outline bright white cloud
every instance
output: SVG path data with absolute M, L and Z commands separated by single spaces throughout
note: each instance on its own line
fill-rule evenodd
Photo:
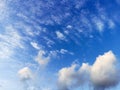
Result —
M 103 55 L 99 55 L 96 59 L 96 60 L 93 65 L 89 65 L 88 63 L 83 63 L 81 67 L 77 67 L 79 66 L 76 64 L 74 64 L 70 67 L 66 67 L 61 69 L 58 73 L 58 89 L 61 90 L 73 90 L 73 88 L 76 88 L 81 86 L 82 85 L 86 84 L 88 81 L 88 83 L 92 83 L 95 90 L 104 90 L 106 88 L 111 87 L 117 85 L 120 80 L 119 81 L 119 77 L 120 77 L 118 68 L 116 66 L 116 58 L 112 51 L 108 51 L 110 52 L 107 52 Z
M 94 85 L 99 88 L 104 88 L 113 86 L 117 84 L 119 80 L 118 77 L 118 71 L 116 67 L 116 58 L 112 51 L 110 51 L 104 54 L 105 55 L 100 55 L 97 57 L 95 62 L 92 67 L 91 72 L 91 79 Z
M 29 80 L 33 78 L 33 75 L 31 71 L 28 67 L 25 67 L 23 68 L 18 71 L 18 76 L 19 74 L 20 79 L 24 81 Z
M 69 90 L 70 88 L 70 90 L 76 87 L 80 87 L 78 86 L 82 85 L 87 81 L 89 80 L 87 80 L 89 75 L 88 76 L 90 68 L 90 67 L 87 63 L 83 63 L 81 67 L 77 67 L 79 66 L 76 64 L 74 64 L 70 67 L 62 68 L 58 73 L 58 86 L 59 90 Z

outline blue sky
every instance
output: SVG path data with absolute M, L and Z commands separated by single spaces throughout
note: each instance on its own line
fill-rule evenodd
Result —
M 103 90 L 103 88 L 110 90 L 120 90 L 119 79 L 119 75 L 120 67 L 119 69 L 120 47 L 120 32 L 119 28 L 120 24 L 120 0 L 12 0 L 0 0 L 0 90 L 79 90 L 83 88 L 85 90 L 90 90 L 89 88 L 97 90 Z M 101 77 L 101 80 L 98 79 Z

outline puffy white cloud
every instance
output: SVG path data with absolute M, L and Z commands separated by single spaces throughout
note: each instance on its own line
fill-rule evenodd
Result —
M 18 71 L 18 76 L 19 74 L 20 79 L 24 81 L 29 80 L 33 78 L 33 75 L 31 71 L 28 67 L 25 67 L 23 68 Z
M 112 51 L 110 51 L 108 52 L 103 55 L 99 55 L 96 59 L 96 60 L 93 65 L 91 71 L 91 77 L 92 83 L 96 86 L 94 87 L 103 88 L 110 87 L 116 85 L 119 81 L 118 74 L 118 70 L 116 66 L 116 58 Z
M 66 67 L 61 69 L 58 73 L 58 89 L 61 90 L 70 90 L 74 88 L 80 87 L 82 85 L 90 83 L 92 84 L 95 90 L 104 90 L 106 88 L 112 87 L 118 84 L 120 80 L 119 77 L 120 77 L 119 73 L 119 69 L 116 66 L 116 58 L 112 51 L 109 51 L 107 52 L 103 55 L 99 55 L 96 59 L 96 60 L 93 65 L 89 65 L 88 63 L 83 63 L 81 67 L 80 67 L 76 64 L 74 64 L 70 67 Z
M 83 63 L 81 67 L 80 67 L 76 64 L 74 64 L 70 67 L 62 68 L 58 73 L 58 78 L 59 76 L 58 81 L 58 89 L 61 90 L 67 90 L 72 89 L 76 87 L 78 87 L 83 84 L 87 81 L 89 81 L 86 79 L 88 79 L 90 67 L 87 63 Z
M 44 50 L 40 50 L 38 53 L 38 54 L 35 59 L 41 66 L 46 66 L 48 64 L 50 60 L 50 56 L 46 56 L 45 57 L 46 53 Z

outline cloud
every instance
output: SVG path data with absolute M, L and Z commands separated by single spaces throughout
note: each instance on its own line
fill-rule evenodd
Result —
M 7 26 L 6 26 L 3 32 L 1 30 L 0 37 L 0 55 L 1 57 L 0 58 L 5 59 L 5 58 L 9 58 L 13 55 L 14 55 L 15 52 L 14 49 L 19 48 L 19 49 L 23 49 L 24 48 L 23 37 L 19 34 L 21 33 L 16 30 L 18 29 L 16 29 L 11 25 Z
M 79 66 L 76 64 L 74 64 L 70 67 L 66 67 L 61 69 L 58 73 L 58 89 L 61 90 L 70 90 L 76 87 L 78 87 L 82 85 L 87 81 L 89 80 L 87 80 L 89 75 L 87 74 L 89 74 L 90 66 L 88 64 L 84 63 L 83 63 L 81 67 L 77 67 Z
M 117 85 L 119 83 L 120 79 L 119 80 L 120 75 L 119 74 L 119 69 L 115 66 L 117 66 L 116 63 L 116 58 L 112 51 L 109 51 L 102 55 L 99 55 L 96 59 L 93 65 L 89 65 L 88 63 L 83 63 L 81 67 L 80 68 L 78 64 L 74 64 L 70 66 L 72 67 L 68 67 L 62 68 L 63 69 L 59 70 L 58 75 L 58 90 L 73 90 L 73 89 L 84 85 L 92 83 L 90 84 L 92 84 L 94 89 L 97 90 L 104 90 L 106 88 L 112 87 Z
M 38 50 L 40 49 L 40 48 L 36 42 L 31 42 L 30 45 L 31 43 L 32 47 Z
M 18 73 L 19 77 L 23 86 L 22 89 L 23 90 L 37 90 L 40 88 L 36 86 L 38 85 L 35 84 L 36 81 L 35 80 L 34 74 L 35 75 L 31 70 L 29 67 L 25 67 L 21 69 L 18 71 Z
M 102 32 L 104 29 L 104 22 L 100 19 L 95 17 L 93 20 L 94 24 L 95 24 L 97 29 L 98 29 L 99 32 Z
M 10 11 L 8 5 L 9 1 L 4 0 L 0 0 L 0 13 L 1 19 L 0 17 L 0 22 L 4 20 L 8 20 L 5 18 L 8 18 L 10 13 Z
M 49 63 L 50 59 L 50 56 L 46 56 L 46 52 L 44 50 L 40 50 L 38 53 L 38 54 L 35 59 L 35 61 L 37 61 L 41 66 L 45 66 Z
M 51 50 L 49 53 L 49 57 L 54 58 L 60 58 L 60 55 L 71 54 L 69 55 L 74 55 L 74 53 L 65 49 L 62 49 L 58 50 Z
M 45 40 L 48 47 L 52 47 L 55 43 L 53 40 L 48 38 L 49 37 L 44 37 Z
M 61 40 L 65 40 L 65 36 L 59 31 L 56 31 L 57 38 Z
M 68 53 L 69 54 L 73 55 L 73 53 L 68 51 L 68 50 L 65 49 L 61 49 L 59 52 L 59 53 L 64 54 Z
M 21 69 L 18 71 L 18 74 L 20 78 L 22 81 L 26 81 L 32 79 L 33 77 L 33 75 L 31 71 L 28 67 L 25 67 Z
M 93 65 L 91 71 L 91 78 L 92 82 L 95 86 L 97 88 L 106 88 L 114 86 L 118 84 L 119 80 L 118 74 L 118 70 L 116 66 L 116 58 L 112 51 L 108 51 L 110 52 L 104 53 L 104 55 L 99 55 L 96 59 L 96 60 Z
M 68 29 L 72 29 L 72 26 L 71 25 L 67 25 L 66 29 L 67 28 Z

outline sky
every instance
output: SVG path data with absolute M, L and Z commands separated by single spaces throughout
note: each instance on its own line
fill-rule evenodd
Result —
M 0 90 L 120 90 L 120 54 L 120 0 L 0 0 Z

